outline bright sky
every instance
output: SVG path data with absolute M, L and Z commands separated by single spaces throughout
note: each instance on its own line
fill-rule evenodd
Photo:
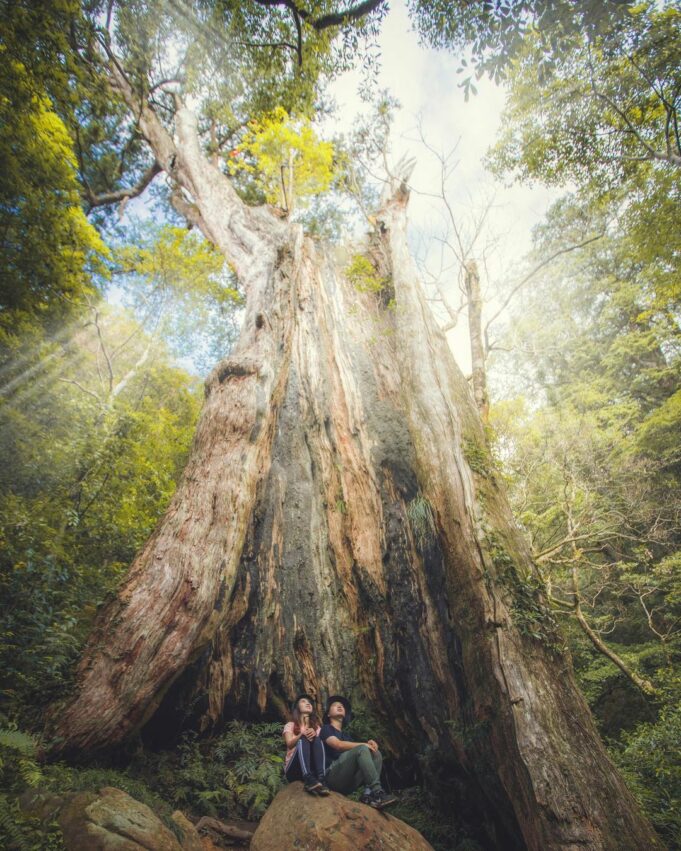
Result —
M 417 164 L 410 182 L 415 189 L 425 192 L 439 192 L 440 165 L 421 143 L 417 128 L 420 119 L 424 136 L 432 147 L 445 154 L 457 145 L 454 159 L 458 165 L 449 184 L 449 197 L 455 214 L 465 229 L 492 197 L 495 201 L 486 221 L 486 228 L 473 253 L 480 264 L 482 249 L 486 247 L 487 269 L 491 281 L 507 279 L 529 248 L 532 227 L 542 220 L 548 207 L 559 193 L 542 187 L 515 186 L 507 188 L 493 178 L 482 166 L 481 159 L 497 137 L 505 96 L 504 91 L 486 79 L 475 82 L 479 93 L 465 102 L 463 90 L 456 87 L 463 77 L 455 72 L 461 61 L 451 53 L 422 48 L 411 26 L 403 0 L 392 0 L 390 11 L 384 23 L 380 41 L 382 58 L 379 88 L 387 88 L 400 101 L 402 108 L 395 119 L 392 158 L 396 162 L 404 153 L 416 157 Z M 443 204 L 412 192 L 410 207 L 413 251 L 420 256 L 427 252 L 428 266 L 433 273 L 439 273 L 441 245 L 435 237 L 443 235 Z M 356 114 L 366 108 L 357 94 L 359 71 L 346 76 L 333 85 L 332 92 L 340 108 L 339 125 L 350 127 Z M 458 327 L 448 335 L 456 358 L 465 373 L 471 369 L 464 314 Z M 440 279 L 448 287 L 454 306 L 459 302 L 455 268 Z M 493 288 L 489 289 L 490 306 L 494 305 Z M 483 271 L 483 288 L 488 283 Z

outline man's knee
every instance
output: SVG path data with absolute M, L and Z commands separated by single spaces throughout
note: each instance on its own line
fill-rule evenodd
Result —
M 370 748 L 365 744 L 359 744 L 354 750 L 358 751 L 359 752 L 365 752 L 370 750 Z

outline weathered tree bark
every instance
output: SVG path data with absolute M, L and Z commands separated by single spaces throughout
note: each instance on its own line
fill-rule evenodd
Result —
M 465 266 L 464 272 L 468 309 L 469 334 L 471 355 L 473 394 L 483 422 L 487 422 L 489 414 L 489 400 L 487 388 L 485 348 L 482 329 L 482 298 L 480 290 L 480 279 L 477 264 L 474 260 L 469 260 Z
M 636 849 L 661 847 L 605 753 L 586 705 L 574 683 L 571 664 L 533 576 L 531 556 L 493 471 L 476 405 L 421 292 L 406 244 L 406 189 L 397 185 L 377 218 L 377 233 L 390 267 L 390 294 L 358 293 L 344 277 L 332 253 L 265 209 L 245 208 L 222 175 L 200 152 L 192 115 L 180 109 L 175 142 L 147 115 L 139 123 L 163 167 L 170 170 L 192 218 L 234 263 L 248 296 L 241 338 L 233 354 L 217 366 L 206 381 L 206 399 L 188 464 L 168 511 L 136 559 L 117 598 L 102 611 L 80 664 L 77 693 L 48 719 L 55 752 L 73 753 L 111 747 L 144 726 L 163 725 L 180 703 L 191 708 L 183 722 L 208 731 L 230 716 L 279 716 L 285 703 L 301 688 L 321 696 L 338 689 L 363 695 L 378 716 L 391 721 L 383 747 L 396 751 L 434 746 L 497 832 L 489 847 L 542 849 Z

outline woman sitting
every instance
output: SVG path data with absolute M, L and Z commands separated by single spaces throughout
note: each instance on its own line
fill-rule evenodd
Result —
M 288 781 L 303 780 L 305 790 L 311 794 L 328 795 L 329 790 L 324 781 L 326 768 L 324 747 L 319 736 L 321 725 L 320 720 L 313 706 L 312 697 L 307 694 L 300 694 L 292 705 L 292 719 L 284 726 L 283 733 L 287 749 L 284 768 L 284 772 Z

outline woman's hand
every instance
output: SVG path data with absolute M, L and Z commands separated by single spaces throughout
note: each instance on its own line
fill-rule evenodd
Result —
M 293 749 L 303 734 L 302 731 L 296 735 L 292 732 L 286 732 L 285 737 L 286 746 L 289 750 Z
M 303 735 L 311 742 L 315 739 L 316 735 L 316 731 L 314 729 L 308 728 L 303 732 Z

